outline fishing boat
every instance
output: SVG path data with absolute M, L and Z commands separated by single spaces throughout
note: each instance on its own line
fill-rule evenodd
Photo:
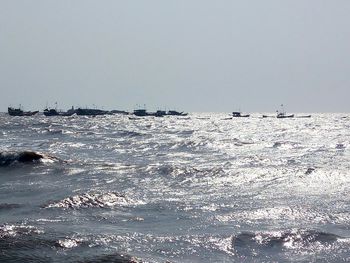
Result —
M 278 113 L 276 117 L 279 118 L 294 118 L 294 114 L 288 115 L 282 112 Z
M 161 117 L 166 116 L 187 116 L 188 114 L 189 113 L 179 112 L 174 110 L 170 110 L 166 112 L 167 111 L 162 110 L 158 110 L 155 112 L 146 112 L 148 111 L 144 108 L 140 108 L 142 109 L 137 109 L 133 111 L 133 114 L 136 116 L 142 117 L 149 116 Z
M 72 108 L 65 112 L 61 111 L 57 111 L 56 109 L 50 109 L 46 108 L 43 112 L 45 116 L 70 116 L 74 114 L 75 112 L 74 107 L 72 107 Z
M 79 108 L 75 111 L 77 115 L 84 116 L 89 116 L 104 115 L 109 114 L 109 111 L 102 110 L 98 109 L 90 109 L 86 108 L 86 109 Z
M 43 114 L 46 116 L 58 116 L 59 114 L 56 109 L 50 109 L 46 108 L 45 110 L 44 108 Z
M 294 114 L 287 115 L 284 109 L 284 105 L 282 103 L 281 106 L 282 110 L 279 112 L 277 109 L 276 113 L 277 111 L 277 115 L 276 117 L 281 119 L 282 118 L 294 118 Z
M 136 116 L 143 117 L 147 116 L 162 117 L 166 115 L 166 112 L 162 110 L 158 110 L 155 112 L 147 112 L 146 109 L 138 109 L 134 110 L 133 114 Z
M 76 111 L 72 105 L 72 108 L 65 112 L 59 112 L 60 116 L 71 116 L 76 113 Z
M 11 116 L 32 116 L 38 113 L 40 111 L 24 111 L 20 108 L 16 108 L 8 107 L 8 114 Z
M 154 116 L 158 117 L 162 117 L 168 114 L 165 113 L 167 112 L 162 110 L 157 110 L 154 114 Z
M 142 117 L 146 116 L 150 116 L 150 114 L 145 110 L 147 109 L 137 109 L 133 111 L 133 114 L 136 116 Z
M 181 116 L 187 116 L 188 114 L 189 113 L 180 112 L 173 110 L 169 110 L 166 114 L 166 115 Z
M 243 115 L 242 116 L 241 112 L 232 112 L 232 116 L 235 117 L 250 117 L 250 115 L 249 114 Z

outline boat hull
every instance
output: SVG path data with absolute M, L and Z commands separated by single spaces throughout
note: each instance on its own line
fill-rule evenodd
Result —
M 277 118 L 281 119 L 286 118 L 294 118 L 294 114 L 290 115 L 277 115 Z
M 14 108 L 8 107 L 8 114 L 11 116 L 32 116 L 38 113 L 40 111 L 32 111 L 34 112 L 28 111 L 26 112 L 20 109 L 16 109 Z

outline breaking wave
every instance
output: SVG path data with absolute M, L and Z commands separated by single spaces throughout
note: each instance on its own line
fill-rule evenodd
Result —
M 83 238 L 68 238 L 56 240 L 53 235 L 55 233 L 47 233 L 33 226 L 25 225 L 14 225 L 6 224 L 0 226 L 0 262 L 51 262 L 54 256 L 58 258 L 58 262 L 107 262 L 130 263 L 142 262 L 134 257 L 122 253 L 104 254 L 107 252 L 98 252 L 98 250 L 93 250 L 91 255 L 82 255 L 72 249 L 82 245 L 92 250 L 91 245 L 88 241 Z M 63 254 L 58 251 L 64 250 Z
M 192 176 L 199 177 L 209 177 L 207 176 L 214 177 L 227 175 L 224 169 L 220 167 L 199 168 L 188 166 L 183 166 L 171 164 L 151 164 L 153 165 L 149 165 L 146 169 L 146 172 L 152 175 L 158 175 L 176 177 L 188 177 Z
M 104 208 L 116 206 L 127 206 L 132 205 L 138 203 L 122 194 L 111 192 L 106 193 L 86 193 L 81 195 L 77 195 L 63 199 L 64 200 L 56 201 L 52 202 L 44 206 L 44 208 L 63 208 L 67 209 L 88 208 L 94 207 L 99 208 Z
M 44 231 L 41 230 L 33 226 L 25 225 L 16 225 L 7 224 L 0 226 L 0 256 L 1 262 L 49 262 L 50 260 L 46 255 L 47 251 L 51 250 L 54 245 L 54 240 L 48 239 L 43 236 Z
M 343 238 L 339 236 L 334 234 L 324 232 L 320 232 L 315 230 L 292 230 L 288 231 L 282 231 L 262 233 L 242 233 L 232 238 L 232 245 L 234 249 L 238 251 L 242 250 L 250 250 L 251 252 L 261 250 L 272 249 L 280 249 L 284 248 L 295 249 L 302 249 L 315 247 L 326 246 L 335 242 Z
M 77 247 L 77 246 L 83 242 L 83 239 L 71 238 L 64 238 L 66 239 L 61 239 L 56 242 L 56 247 L 64 248 L 65 249 L 69 249 Z
M 15 225 L 5 224 L 0 226 L 0 239 L 11 237 L 19 236 L 24 235 L 39 234 L 43 233 L 43 231 L 38 229 L 37 228 L 33 226 L 23 225 Z
M 18 152 L 14 151 L 3 151 L 5 152 L 0 152 L 0 167 L 3 166 L 1 167 L 12 165 L 18 163 L 39 163 L 52 162 L 56 162 L 60 161 L 59 159 L 53 156 L 32 151 L 22 151 Z

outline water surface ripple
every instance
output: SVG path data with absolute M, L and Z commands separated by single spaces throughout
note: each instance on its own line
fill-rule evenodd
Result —
M 0 262 L 144 262 L 346 262 L 350 256 L 350 116 L 346 114 L 316 114 L 307 119 L 241 118 L 227 120 L 225 114 L 200 113 L 185 117 L 175 117 L 132 119 L 122 115 L 87 117 L 11 117 L 4 114 L 0 115 Z M 33 152 L 41 155 L 31 162 L 22 152 Z

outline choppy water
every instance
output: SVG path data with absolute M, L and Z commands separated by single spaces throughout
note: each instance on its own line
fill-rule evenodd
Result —
M 139 260 L 143 262 L 344 262 L 350 259 L 350 114 L 318 114 L 309 119 L 239 118 L 224 121 L 225 114 L 193 114 L 188 117 L 149 118 L 130 120 L 127 116 L 69 117 L 10 117 L 4 114 L 0 118 L 0 252 L 0 262 L 130 262 Z M 44 154 L 44 158 L 33 163 L 16 162 L 20 153 L 28 150 Z

